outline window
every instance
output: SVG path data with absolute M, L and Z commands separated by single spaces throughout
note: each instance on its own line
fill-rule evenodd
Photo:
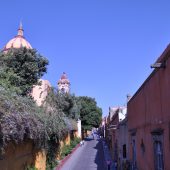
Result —
M 163 133 L 159 131 L 160 132 L 153 132 L 152 134 L 153 140 L 154 156 L 154 160 L 155 170 L 164 170 L 163 155 Z
M 163 155 L 162 142 L 158 141 L 155 141 L 154 144 L 154 153 L 155 165 L 155 169 L 158 170 L 163 170 L 164 169 L 163 166 L 164 168 L 163 161 Z
M 133 170 L 137 170 L 137 165 L 136 152 L 136 146 L 135 135 L 132 141 L 132 168 Z
M 137 130 L 136 129 L 132 129 L 131 132 L 131 142 L 132 146 L 131 144 L 132 150 L 132 162 L 131 167 L 132 165 L 131 169 L 133 170 L 137 170 L 138 169 L 137 166 L 137 158 L 136 154 L 137 156 L 136 143 L 136 136 Z
M 124 144 L 123 147 L 123 158 L 126 158 L 126 144 Z

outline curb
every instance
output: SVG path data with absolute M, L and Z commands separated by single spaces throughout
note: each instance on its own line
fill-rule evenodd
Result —
M 68 155 L 62 160 L 61 161 L 58 166 L 57 166 L 55 170 L 61 170 L 62 167 L 71 156 L 80 146 L 80 144 L 77 144 L 75 148 L 73 148 L 73 149 L 69 155 Z

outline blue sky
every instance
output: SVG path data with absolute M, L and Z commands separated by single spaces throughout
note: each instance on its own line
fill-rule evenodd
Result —
M 142 0 L 138 1 L 134 0 L 125 1 L 121 0 L 48 0 L 31 0 L 27 1 L 23 0 L 1 0 L 0 21 L 0 49 L 12 38 L 16 35 L 20 20 L 22 20 L 25 37 L 38 52 L 47 57 L 49 61 L 48 72 L 44 77 L 50 81 L 53 86 L 55 86 L 63 71 L 66 72 L 71 82 L 71 92 L 78 96 L 89 96 L 95 98 L 98 104 L 103 110 L 104 115 L 107 115 L 109 106 L 120 106 L 126 104 L 126 95 L 129 94 L 133 95 L 152 71 L 150 67 L 161 54 L 170 41 L 170 2 L 166 1 Z

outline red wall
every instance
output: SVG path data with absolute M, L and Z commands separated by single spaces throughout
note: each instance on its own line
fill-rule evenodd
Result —
M 156 129 L 160 128 L 163 129 L 163 142 L 164 160 L 165 170 L 170 170 L 170 163 L 169 159 L 170 151 L 170 143 L 169 145 L 170 139 L 170 59 L 168 58 L 166 62 L 166 68 L 160 68 L 154 71 L 144 83 L 128 103 L 128 120 L 129 140 L 131 143 L 131 132 L 136 131 L 137 153 L 137 165 L 140 170 L 154 170 L 154 165 L 153 144 L 151 132 Z M 168 47 L 161 57 L 163 59 L 169 55 L 170 51 L 170 47 Z M 142 139 L 145 147 L 145 151 L 143 154 L 141 147 L 141 143 Z M 132 160 L 132 149 L 130 155 Z

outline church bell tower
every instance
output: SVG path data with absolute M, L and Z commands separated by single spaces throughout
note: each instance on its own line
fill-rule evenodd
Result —
M 60 79 L 59 80 L 57 84 L 58 84 L 58 89 L 59 93 L 69 93 L 70 91 L 70 82 L 68 78 L 67 77 L 66 73 L 64 71 L 63 74 L 62 74 Z

